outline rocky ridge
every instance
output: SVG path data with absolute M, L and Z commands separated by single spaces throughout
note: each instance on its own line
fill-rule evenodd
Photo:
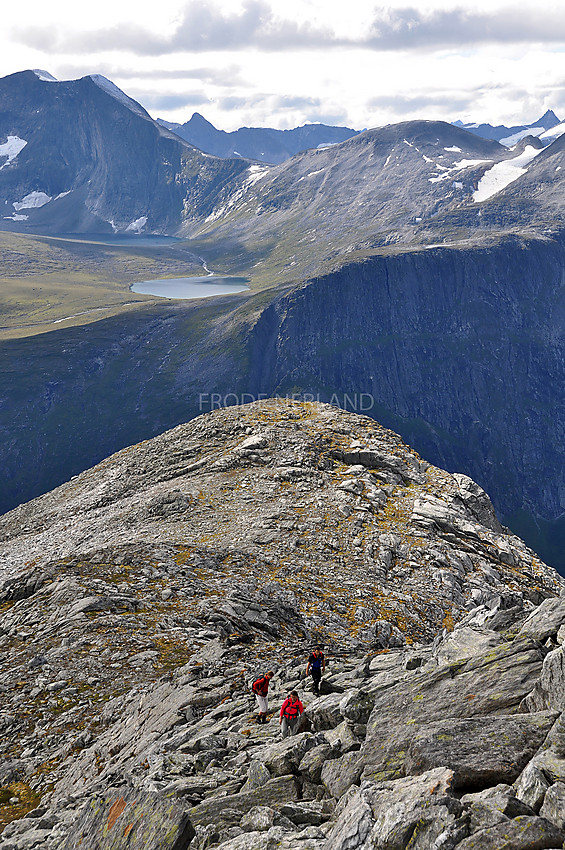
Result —
M 0 599 L 1 690 L 0 807 L 2 850 L 123 847 L 337 850 L 357 848 L 562 848 L 565 774 L 563 717 L 565 610 L 562 580 L 499 523 L 486 494 L 466 476 L 450 475 L 426 463 L 394 434 L 366 418 L 321 405 L 273 400 L 212 413 L 117 454 L 63 486 L 1 518 L 3 583 Z M 265 727 L 254 724 L 248 681 L 271 666 L 276 674 L 270 705 L 277 710 L 289 689 L 297 686 L 307 707 L 298 736 L 279 741 L 276 710 Z M 313 640 L 323 641 L 330 663 L 321 698 L 313 699 L 304 682 L 305 658 Z

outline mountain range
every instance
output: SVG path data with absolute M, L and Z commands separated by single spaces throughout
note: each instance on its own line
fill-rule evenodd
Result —
M 1 460 L 7 474 L 0 507 L 3 511 L 62 482 L 121 447 L 156 434 L 202 412 L 201 397 L 256 398 L 260 395 L 304 393 L 327 400 L 366 393 L 373 401 L 370 413 L 408 439 L 434 463 L 472 475 L 491 495 L 504 521 L 523 534 L 553 564 L 562 565 L 564 454 L 561 435 L 565 425 L 561 392 L 564 360 L 562 276 L 564 261 L 562 188 L 565 136 L 547 144 L 531 134 L 511 148 L 445 122 L 411 121 L 359 133 L 338 144 L 303 151 L 275 165 L 206 154 L 153 120 L 142 107 L 99 76 L 61 83 L 31 71 L 0 79 L 0 197 L 4 215 L 0 226 L 12 232 L 58 236 L 58 251 L 77 252 L 76 241 L 97 234 L 131 237 L 136 255 L 138 234 L 167 234 L 176 238 L 160 253 L 202 259 L 215 270 L 249 277 L 251 292 L 209 303 L 155 303 L 77 328 L 52 328 L 50 333 L 1 342 L 5 370 L 0 383 Z M 25 268 L 25 253 L 13 251 L 15 268 Z
M 357 131 L 342 127 L 337 127 L 320 124 L 308 124 L 301 127 L 287 130 L 278 130 L 270 128 L 241 128 L 232 132 L 226 132 L 217 129 L 199 113 L 194 113 L 190 120 L 182 124 L 168 122 L 157 118 L 158 123 L 168 128 L 197 148 L 212 155 L 226 158 L 241 157 L 268 163 L 278 163 L 305 149 L 324 147 L 341 142 L 355 135 Z

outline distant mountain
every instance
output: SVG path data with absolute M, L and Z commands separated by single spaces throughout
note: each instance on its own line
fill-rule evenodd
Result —
M 152 119 L 142 106 L 101 75 L 87 76 L 78 80 L 59 82 L 43 71 L 24 71 L 0 79 L 0 227 L 48 232 L 99 232 L 128 231 L 168 232 L 178 227 L 187 208 L 186 196 L 197 197 L 198 208 L 205 215 L 210 196 L 209 191 L 221 175 L 221 182 L 245 169 L 245 163 L 208 158 Z
M 547 110 L 540 119 L 532 124 L 511 126 L 499 125 L 494 126 L 487 123 L 478 124 L 474 123 L 464 123 L 456 120 L 453 124 L 481 137 L 497 141 L 509 147 L 516 144 L 527 135 L 542 137 L 545 132 L 550 130 L 560 124 L 560 120 L 552 110 Z
M 172 123 L 157 118 L 159 124 L 171 130 L 202 151 L 221 157 L 241 157 L 271 163 L 279 163 L 306 149 L 323 147 L 344 141 L 356 135 L 358 131 L 343 127 L 328 126 L 323 124 L 309 124 L 290 130 L 278 130 L 270 128 L 252 128 L 244 127 L 232 132 L 227 132 L 217 129 L 199 113 L 194 113 L 190 120 L 184 124 Z

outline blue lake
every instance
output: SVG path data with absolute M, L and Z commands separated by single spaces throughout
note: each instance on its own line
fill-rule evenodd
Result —
M 138 294 L 143 294 L 172 299 L 191 299 L 239 293 L 249 291 L 246 278 L 215 276 L 200 276 L 181 278 L 144 281 L 131 286 L 131 291 Z

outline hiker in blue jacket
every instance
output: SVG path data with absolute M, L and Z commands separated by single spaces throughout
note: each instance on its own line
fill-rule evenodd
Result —
M 321 678 L 325 670 L 325 658 L 320 646 L 316 646 L 312 653 L 309 657 L 306 669 L 306 677 L 310 674 L 312 675 L 313 683 L 313 691 L 315 695 L 319 695 L 320 691 L 319 690 Z

